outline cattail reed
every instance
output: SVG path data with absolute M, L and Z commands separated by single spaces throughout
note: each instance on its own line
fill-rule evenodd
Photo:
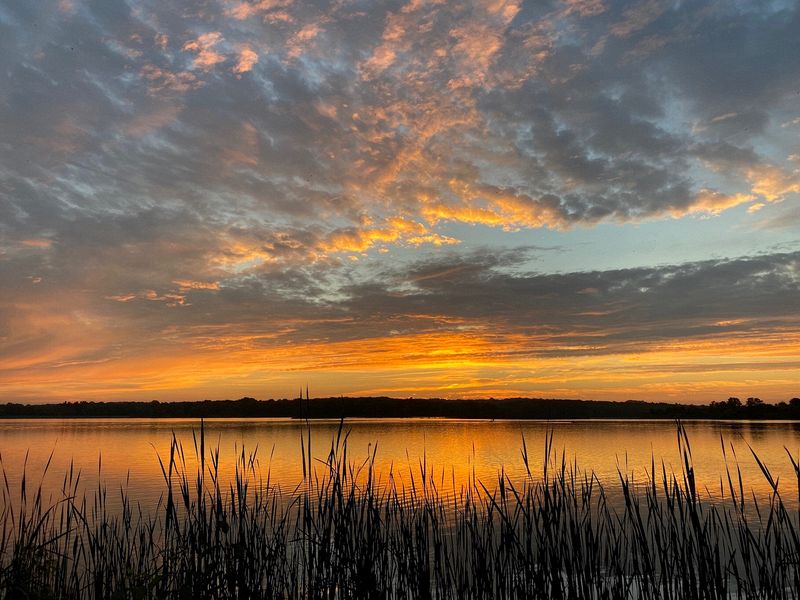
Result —
M 723 501 L 712 502 L 697 488 L 690 441 L 679 423 L 676 438 L 681 457 L 680 471 L 672 472 L 653 458 L 645 482 L 633 482 L 620 466 L 618 482 L 604 482 L 555 452 L 552 434 L 545 437 L 542 465 L 532 465 L 526 440 L 521 443 L 526 477 L 516 482 L 501 471 L 494 482 L 472 479 L 452 494 L 424 458 L 408 473 L 410 485 L 404 486 L 392 471 L 382 476 L 374 470 L 376 448 L 365 461 L 352 461 L 347 453 L 347 434 L 341 426 L 324 461 L 313 460 L 310 430 L 302 443 L 303 483 L 291 492 L 278 489 L 260 467 L 256 452 L 240 451 L 231 481 L 221 478 L 219 449 L 207 449 L 203 426 L 193 438 L 195 473 L 188 468 L 185 449 L 173 435 L 169 455 L 160 458 L 165 490 L 157 507 L 140 507 L 123 488 L 119 489 L 121 509 L 109 509 L 109 490 L 103 487 L 91 495 L 79 494 L 81 474 L 71 467 L 64 476 L 60 501 L 48 507 L 43 504 L 41 483 L 33 486 L 24 472 L 18 490 L 4 474 L 0 523 L 0 598 L 166 599 L 171 598 L 410 598 L 657 599 L 798 598 L 800 594 L 800 467 L 790 454 L 799 496 L 787 504 L 769 468 L 752 453 L 771 491 L 767 499 L 748 494 L 732 447 L 721 440 L 727 468 L 719 483 Z

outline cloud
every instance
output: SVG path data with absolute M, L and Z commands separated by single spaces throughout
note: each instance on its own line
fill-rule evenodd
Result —
M 717 123 L 734 118 L 739 115 L 737 114 L 739 113 L 731 112 L 727 113 L 713 117 L 710 122 L 712 123 Z
M 501 338 L 513 339 L 513 351 L 521 356 L 585 355 L 647 352 L 694 338 L 709 343 L 736 335 L 759 337 L 755 332 L 764 326 L 789 338 L 800 334 L 800 325 L 792 305 L 799 286 L 800 253 L 778 254 L 731 260 L 719 260 L 651 268 L 558 274 L 528 274 L 507 270 L 525 255 L 511 253 L 494 259 L 481 254 L 454 256 L 449 259 L 419 263 L 403 275 L 393 272 L 382 288 L 369 284 L 351 289 L 346 311 L 360 322 L 392 322 L 395 328 L 410 330 L 428 327 L 437 317 L 442 320 L 437 330 L 460 331 L 467 325 L 479 330 L 490 329 Z
M 645 1 L 634 4 L 623 11 L 623 19 L 613 25 L 610 29 L 611 34 L 615 36 L 625 38 L 643 29 L 648 26 L 660 17 L 668 9 L 668 3 L 661 0 L 645 0 Z
M 293 34 L 289 39 L 287 43 L 287 56 L 291 59 L 295 59 L 308 50 L 311 45 L 323 30 L 321 23 L 313 22 L 304 25 Z
M 421 223 L 409 221 L 401 218 L 393 218 L 385 222 L 382 227 L 349 228 L 337 230 L 327 235 L 321 243 L 320 250 L 321 255 L 336 252 L 363 252 L 370 249 L 377 244 L 395 243 L 416 246 L 431 244 L 435 246 L 452 245 L 459 243 L 456 239 L 438 234 L 432 233 Z
M 753 192 L 762 196 L 768 201 L 775 201 L 783 198 L 789 194 L 796 194 L 800 193 L 800 174 L 796 173 L 788 173 L 777 167 L 770 165 L 758 165 L 750 168 L 746 171 L 746 176 L 752 187 Z
M 223 39 L 221 32 L 208 32 L 200 35 L 197 39 L 188 41 L 183 46 L 183 50 L 194 53 L 195 54 L 194 63 L 195 67 L 205 70 L 209 70 L 219 63 L 224 61 L 225 57 L 214 49 Z
M 135 137 L 140 137 L 154 132 L 171 123 L 175 122 L 183 108 L 182 104 L 174 103 L 166 103 L 155 106 L 150 110 L 144 111 L 133 118 L 128 122 L 125 128 L 126 133 Z
M 65 262 L 58 256 L 51 257 L 57 267 L 45 270 L 42 293 L 29 293 L 27 306 L 0 314 L 0 324 L 12 342 L 1 347 L 6 391 L 24 376 L 29 381 L 61 381 L 83 371 L 114 389 L 112 373 L 128 373 L 139 383 L 131 393 L 171 387 L 193 389 L 207 380 L 191 381 L 189 363 L 200 360 L 224 380 L 236 373 L 249 377 L 266 369 L 290 380 L 293 368 L 333 374 L 356 369 L 382 377 L 394 372 L 394 385 L 416 387 L 402 372 L 442 373 L 455 368 L 464 375 L 465 393 L 480 393 L 467 384 L 475 369 L 485 369 L 486 381 L 497 387 L 504 376 L 529 390 L 531 386 L 578 385 L 577 367 L 584 376 L 628 391 L 656 378 L 702 384 L 701 373 L 741 371 L 784 374 L 795 369 L 800 327 L 795 307 L 800 284 L 800 256 L 797 252 L 632 269 L 545 274 L 528 272 L 522 267 L 536 248 L 504 251 L 449 252 L 403 266 L 384 266 L 363 280 L 348 266 L 309 270 L 305 267 L 259 271 L 237 276 L 207 269 L 202 279 L 156 278 L 145 270 L 146 256 L 123 265 L 118 258 L 106 266 L 94 285 L 87 278 L 64 287 L 77 271 L 60 272 Z M 114 294 L 110 289 L 137 279 L 120 276 L 119 267 L 142 276 L 140 281 L 161 284 Z M 62 288 L 61 301 L 70 300 L 71 315 L 54 310 L 53 286 Z M 177 250 L 163 256 L 174 273 L 187 269 Z M 0 297 L 6 307 L 15 290 L 6 287 Z M 161 361 L 162 375 L 156 376 L 150 361 Z M 426 387 L 435 391 L 437 379 L 426 376 Z M 53 369 L 72 365 L 53 380 Z M 162 361 L 169 355 L 188 359 Z M 722 382 L 708 391 L 725 389 Z M 153 389 L 145 382 L 153 375 Z
M 233 72 L 240 74 L 251 71 L 258 61 L 258 56 L 257 52 L 247 45 L 240 50 L 237 63 L 233 68 Z
M 206 282 L 181 279 L 173 281 L 182 291 L 191 290 L 220 290 L 219 282 Z
M 156 46 L 162 50 L 166 50 L 169 44 L 169 36 L 164 33 L 156 33 L 154 37 L 154 42 Z
M 576 14 L 582 17 L 589 17 L 601 14 L 606 11 L 607 8 L 605 4 L 602 0 L 563 0 L 563 2 L 566 6 L 564 10 L 563 16 L 568 16 Z
M 199 87 L 200 83 L 195 75 L 188 71 L 171 72 L 160 68 L 155 65 L 149 64 L 145 64 L 140 71 L 140 76 L 147 84 L 148 90 L 151 95 L 178 94 L 182 94 Z
M 202 9 L 188 8 L 178 17 L 161 9 L 75 14 L 69 22 L 48 24 L 48 35 L 62 44 L 78 35 L 92 48 L 61 57 L 40 43 L 39 59 L 14 61 L 3 125 L 28 155 L 6 163 L 30 179 L 30 165 L 60 164 L 64 156 L 80 157 L 106 176 L 94 175 L 72 188 L 119 188 L 121 179 L 140 180 L 142 190 L 160 193 L 171 179 L 173 201 L 210 206 L 235 196 L 233 212 L 242 213 L 267 203 L 283 223 L 302 210 L 314 215 L 316 198 L 338 198 L 337 227 L 358 227 L 360 216 L 423 222 L 431 230 L 459 221 L 509 230 L 546 227 L 562 229 L 605 222 L 638 222 L 678 215 L 720 214 L 751 193 L 770 201 L 793 192 L 793 176 L 766 172 L 779 148 L 754 137 L 790 121 L 791 80 L 800 66 L 786 50 L 797 15 L 792 9 L 712 10 L 660 3 L 562 2 L 527 8 L 516 2 L 374 4 L 367 8 L 343 4 L 334 7 L 271 1 L 209 4 Z M 230 161 L 242 121 L 258 130 L 258 161 Z M 734 187 L 716 177 L 720 162 L 709 153 L 737 154 Z M 737 62 L 722 50 L 750 34 L 761 53 L 743 51 Z M 230 168 L 214 176 L 213 161 L 228 153 L 222 164 L 249 164 L 252 171 L 235 179 Z M 7 58 L 23 52 L 23 38 L 9 30 L 3 45 Z M 735 92 L 744 71 L 759 80 L 742 93 Z M 71 122 L 55 123 L 56 106 L 67 106 Z M 52 97 L 47 80 L 73 83 Z M 701 85 L 697 57 L 712 80 Z M 259 76 L 233 81 L 259 64 Z M 291 11 L 291 20 L 272 20 L 276 11 Z M 686 107 L 686 120 L 672 118 L 679 106 Z M 32 182 L 60 180 L 42 172 Z M 148 148 L 136 140 L 154 135 Z M 624 62 L 634 51 L 637 63 Z
M 241 2 L 237 3 L 227 10 L 227 14 L 238 20 L 244 20 L 256 15 L 264 13 L 274 13 L 281 9 L 288 7 L 292 4 L 292 0 L 261 0 L 254 2 Z
M 749 194 L 740 194 L 728 195 L 712 190 L 701 190 L 690 206 L 674 213 L 677 218 L 688 213 L 702 213 L 716 215 L 726 210 L 739 205 L 753 201 L 756 197 Z
M 46 239 L 25 239 L 18 242 L 23 246 L 30 248 L 45 249 L 49 249 L 52 245 L 52 240 Z

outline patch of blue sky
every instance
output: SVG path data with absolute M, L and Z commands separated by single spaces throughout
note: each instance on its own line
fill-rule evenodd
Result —
M 567 230 L 541 229 L 525 229 L 509 232 L 478 225 L 472 226 L 453 222 L 441 228 L 440 233 L 462 240 L 456 251 L 466 252 L 484 248 L 488 250 L 534 246 L 528 266 L 535 271 L 545 273 L 562 273 L 644 267 L 667 264 L 678 264 L 713 259 L 734 258 L 800 246 L 800 222 L 786 228 L 763 230 L 758 224 L 778 211 L 779 206 L 765 206 L 757 217 L 740 205 L 717 216 L 687 216 L 677 219 L 667 218 L 634 223 L 603 223 L 589 227 L 577 227 Z

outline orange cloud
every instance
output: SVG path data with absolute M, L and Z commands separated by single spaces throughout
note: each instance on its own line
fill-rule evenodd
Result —
M 197 39 L 188 41 L 183 45 L 183 51 L 194 52 L 195 56 L 194 61 L 195 67 L 205 70 L 209 70 L 219 63 L 224 61 L 226 57 L 214 50 L 214 47 L 223 40 L 221 32 L 208 32 L 199 36 Z
M 761 165 L 747 169 L 745 174 L 752 187 L 752 192 L 759 195 L 769 202 L 774 202 L 782 199 L 789 194 L 794 193 L 800 193 L 800 174 L 796 173 L 789 173 L 777 167 L 770 165 Z
M 323 30 L 321 24 L 312 22 L 305 25 L 295 32 L 287 42 L 287 57 L 291 59 L 297 58 L 301 55 L 306 52 L 311 44 Z
M 181 291 L 194 290 L 220 290 L 219 282 L 206 282 L 183 279 L 179 279 L 172 282 L 177 285 Z
M 458 199 L 457 203 L 446 203 L 423 194 L 417 197 L 421 200 L 420 210 L 427 221 L 433 224 L 443 220 L 450 220 L 501 228 L 508 231 L 524 227 L 536 228 L 545 227 L 559 228 L 565 226 L 564 218 L 546 202 L 538 201 L 522 193 L 512 190 L 472 183 L 455 179 L 451 179 L 447 184 Z
M 672 209 L 673 216 L 677 218 L 687 214 L 702 213 L 717 215 L 728 209 L 754 200 L 756 196 L 741 193 L 728 195 L 715 190 L 703 189 L 695 198 L 691 205 L 684 209 Z
M 34 239 L 25 239 L 20 241 L 19 243 L 24 246 L 31 248 L 42 249 L 49 249 L 52 245 L 52 240 L 44 238 L 36 238 Z
M 362 63 L 359 68 L 363 78 L 370 79 L 381 73 L 394 64 L 397 57 L 396 51 L 392 48 L 385 45 L 382 45 L 375 48 L 371 57 Z
M 172 308 L 180 306 L 189 306 L 184 293 L 171 292 L 161 293 L 151 289 L 147 289 L 138 292 L 107 296 L 105 298 L 116 302 L 127 303 L 137 299 L 141 299 L 149 301 L 162 302 L 168 307 Z M 182 287 L 181 292 L 187 291 L 191 289 L 217 289 L 215 288 L 204 288 Z M 198 283 L 196 282 L 186 282 L 189 283 Z
M 128 302 L 137 298 L 137 294 L 121 294 L 119 295 L 106 296 L 106 300 L 107 299 L 119 302 Z
M 470 87 L 484 85 L 489 77 L 491 68 L 494 63 L 496 56 L 503 46 L 502 32 L 484 23 L 473 22 L 459 28 L 451 29 L 449 35 L 456 40 L 451 55 L 463 63 L 460 76 L 452 79 L 448 83 L 449 89 L 465 86 Z
M 276 11 L 276 9 L 284 8 L 292 4 L 294 0 L 261 0 L 254 2 L 239 2 L 225 12 L 237 20 L 244 20 L 256 15 Z
M 257 53 L 249 46 L 245 46 L 240 50 L 237 64 L 232 69 L 234 73 L 242 74 L 251 71 L 254 66 L 258 61 L 259 58 Z
M 372 227 L 345 229 L 332 232 L 320 243 L 319 250 L 324 254 L 344 252 L 363 252 L 380 243 L 399 243 L 414 246 L 425 244 L 431 244 L 436 246 L 458 244 L 456 239 L 430 232 L 423 224 L 402 218 L 396 217 L 387 220 L 382 227 Z

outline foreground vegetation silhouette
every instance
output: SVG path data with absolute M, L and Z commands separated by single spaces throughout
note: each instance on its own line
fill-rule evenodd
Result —
M 646 481 L 634 483 L 621 468 L 618 485 L 605 484 L 554 453 L 552 433 L 545 438 L 543 462 L 533 465 L 524 438 L 520 447 L 527 476 L 516 484 L 502 471 L 492 483 L 472 479 L 454 495 L 424 459 L 406 472 L 381 476 L 373 470 L 375 454 L 362 463 L 348 458 L 347 435 L 341 426 L 325 461 L 313 461 L 310 430 L 303 442 L 303 482 L 295 491 L 281 492 L 260 468 L 256 453 L 241 452 L 230 484 L 220 474 L 219 449 L 207 450 L 202 424 L 188 453 L 173 435 L 169 456 L 160 458 L 165 488 L 157 508 L 141 508 L 122 490 L 120 511 L 111 506 L 107 489 L 79 496 L 80 474 L 71 468 L 63 477 L 63 500 L 45 507 L 41 485 L 34 489 L 24 474 L 18 490 L 4 477 L 0 540 L 0 598 L 414 598 L 524 598 L 647 599 L 798 598 L 800 587 L 800 533 L 797 508 L 800 504 L 800 468 L 787 450 L 797 478 L 797 498 L 787 505 L 770 470 L 753 454 L 771 491 L 768 498 L 757 498 L 745 489 L 732 445 L 721 444 L 728 466 L 720 482 L 725 502 L 712 502 L 696 488 L 690 442 L 679 423 L 676 436 L 683 463 L 677 473 L 653 461 Z

